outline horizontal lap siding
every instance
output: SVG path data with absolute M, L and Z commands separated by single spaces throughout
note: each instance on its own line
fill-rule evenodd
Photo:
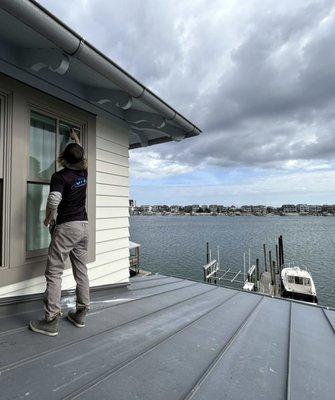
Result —
M 129 179 L 129 163 L 128 134 L 127 130 L 108 121 L 97 118 L 97 125 L 96 184 L 96 260 L 89 265 L 89 270 L 91 286 L 116 283 L 127 282 L 129 277 Z

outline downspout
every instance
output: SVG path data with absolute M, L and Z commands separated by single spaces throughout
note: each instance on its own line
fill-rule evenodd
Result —
M 194 136 L 199 134 L 202 131 L 194 125 L 152 92 L 144 86 L 93 46 L 87 42 L 79 35 L 34 0 L 1 0 L 0 7 L 49 40 L 68 55 L 74 57 L 117 85 L 121 89 L 133 97 L 140 99 L 146 104 L 169 121 L 172 121 L 181 127 L 186 133 L 186 137 Z

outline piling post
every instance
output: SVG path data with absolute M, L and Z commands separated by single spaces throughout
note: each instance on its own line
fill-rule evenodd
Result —
M 266 244 L 263 244 L 264 260 L 264 266 L 266 272 L 267 270 L 267 261 L 266 248 Z
M 256 262 L 256 283 L 255 287 L 256 285 L 256 289 L 258 292 L 259 288 L 259 282 L 260 278 L 259 273 L 259 260 L 257 257 Z
M 275 272 L 275 261 L 273 261 L 273 279 L 274 291 L 274 295 L 276 295 L 277 291 L 276 279 Z
M 282 258 L 282 264 L 283 266 L 285 262 L 284 259 L 284 255 L 283 242 L 283 238 L 281 234 L 280 238 L 281 240 L 281 244 Z
M 279 249 L 277 244 L 276 246 L 276 258 L 277 272 L 279 273 L 280 268 L 279 257 Z
M 246 277 L 246 256 L 244 251 L 243 256 L 243 264 L 244 270 L 243 268 L 244 273 L 243 278 L 245 283 Z
M 207 264 L 210 262 L 209 257 L 210 257 L 209 254 L 209 242 L 206 243 L 207 255 L 206 253 L 207 259 Z
M 273 267 L 272 260 L 271 251 L 269 251 L 269 262 L 270 272 L 271 278 L 271 282 L 272 286 L 274 284 L 273 275 Z

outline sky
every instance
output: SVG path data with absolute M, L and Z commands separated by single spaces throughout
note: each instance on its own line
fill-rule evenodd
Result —
M 278 206 L 285 203 L 334 204 L 335 198 L 335 2 L 331 0 L 182 0 L 39 0 L 43 5 L 203 130 L 198 137 L 130 151 L 131 197 L 139 204 L 221 204 L 225 205 L 262 204 Z

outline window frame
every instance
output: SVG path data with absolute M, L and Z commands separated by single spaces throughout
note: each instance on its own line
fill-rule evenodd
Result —
M 10 182 L 11 155 L 11 146 L 12 142 L 11 127 L 11 122 L 13 95 L 11 91 L 1 86 L 0 89 L 0 158 L 1 156 L 0 167 L 1 193 L 0 204 L 1 209 L 0 224 L 0 247 L 1 245 L 0 254 L 0 270 L 5 269 L 9 262 L 10 224 Z
M 81 143 L 86 152 L 87 144 L 87 139 L 86 135 L 87 129 L 84 129 L 86 125 L 84 121 L 80 121 L 63 114 L 55 112 L 54 110 L 47 110 L 34 104 L 29 104 L 29 129 L 27 142 L 28 144 L 27 171 L 26 192 L 28 195 L 28 185 L 31 184 L 46 185 L 50 186 L 50 180 L 42 179 L 37 178 L 30 176 L 29 160 L 30 150 L 30 138 L 31 118 L 32 112 L 48 118 L 54 119 L 56 123 L 55 140 L 55 168 L 54 173 L 60 169 L 57 163 L 60 134 L 60 122 L 65 122 L 77 127 L 80 131 L 80 137 Z M 40 257 L 46 256 L 48 252 L 48 248 L 32 250 L 27 250 L 27 235 L 25 235 L 26 260 L 29 261 L 35 258 Z M 26 204 L 27 206 L 28 197 L 26 197 Z M 27 228 L 27 217 L 26 219 L 26 230 Z

